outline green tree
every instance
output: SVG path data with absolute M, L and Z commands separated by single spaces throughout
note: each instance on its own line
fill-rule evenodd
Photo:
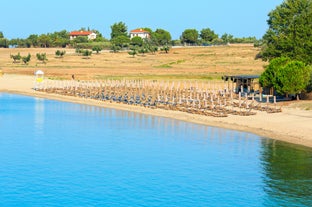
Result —
M 70 44 L 70 40 L 68 39 L 60 38 L 56 38 L 58 39 L 53 40 L 53 46 L 56 47 L 60 47 L 64 48 L 68 45 Z
M 147 53 L 150 51 L 147 45 L 140 47 L 138 51 L 141 55 L 142 53 L 142 56 L 144 56 L 146 52 Z
M 159 50 L 164 51 L 166 52 L 164 53 L 168 53 L 170 49 L 171 48 L 167 45 L 164 46 Z
M 200 38 L 205 41 L 208 42 L 212 42 L 213 40 L 218 38 L 218 37 L 217 33 L 216 35 L 214 31 L 209 28 L 204 28 L 206 29 L 202 29 L 200 33 Z
M 181 39 L 182 43 L 192 44 L 196 44 L 198 40 L 199 34 L 197 30 L 195 29 L 186 29 L 182 34 Z
M 66 52 L 64 49 L 63 51 L 57 50 L 55 53 L 56 56 L 62 58 L 63 58 L 63 57 L 66 53 Z
M 92 55 L 92 51 L 90 50 L 82 50 L 82 56 L 83 54 L 84 58 L 88 59 L 91 57 L 88 57 Z
M 47 34 L 43 34 L 39 36 L 38 39 L 38 44 L 40 47 L 44 47 L 45 48 L 50 47 L 51 43 L 51 39 L 50 36 L 46 35 Z
M 13 47 L 30 47 L 29 43 L 25 40 L 27 39 L 13 38 L 15 39 L 11 39 L 9 42 L 9 46 L 10 45 Z
M 73 40 L 72 41 L 77 44 L 78 43 L 87 43 L 88 41 L 88 37 L 84 36 L 79 36 L 77 37 Z
M 137 36 L 135 37 L 133 37 L 130 42 L 130 44 L 134 46 L 139 46 L 140 48 L 143 44 L 143 39 L 141 37 Z
M 2 31 L 0 31 L 0 48 L 8 48 L 9 47 L 9 43 L 10 43 L 8 39 L 5 38 Z
M 276 58 L 271 60 L 269 65 L 267 66 L 265 70 L 261 75 L 259 79 L 259 81 L 262 87 L 272 88 L 272 87 L 277 91 L 281 91 L 281 83 L 280 83 L 278 78 L 280 69 L 287 64 L 288 60 L 289 61 L 291 60 L 288 58 Z
M 130 56 L 131 54 L 133 58 L 138 52 L 137 51 L 137 47 L 135 46 L 133 47 L 131 47 L 129 52 L 128 53 Z
M 102 49 L 102 47 L 98 46 L 94 46 L 92 49 L 92 51 L 96 51 L 97 54 L 99 54 L 99 53 Z
M 273 87 L 278 94 L 286 94 L 287 97 L 289 93 L 290 94 L 298 94 L 304 91 L 308 86 L 311 74 L 311 68 L 306 65 L 302 62 L 293 60 L 287 57 L 282 57 L 278 58 L 275 58 L 271 60 L 269 64 L 261 75 L 259 80 L 260 84 L 264 87 Z
M 22 59 L 22 60 L 25 65 L 29 63 L 27 62 L 30 62 L 31 58 L 31 56 L 29 52 L 27 56 L 23 56 Z
M 120 51 L 121 47 L 114 44 L 112 44 L 110 48 L 110 50 L 114 53 L 118 53 L 116 52 Z
M 150 39 L 145 39 L 144 42 L 144 47 L 149 51 L 147 52 L 152 52 L 150 53 L 155 54 L 158 50 L 158 46 L 154 45 Z
M 221 36 L 221 38 L 225 44 L 232 43 L 233 41 L 233 35 L 225 33 Z
M 244 37 L 240 38 L 234 38 L 233 41 L 235 43 L 257 43 L 257 41 L 258 41 L 256 37 Z
M 65 31 L 67 30 L 62 30 L 62 31 L 51 33 L 53 34 L 48 34 L 48 35 L 51 39 L 51 45 L 54 47 L 61 47 L 65 48 L 70 42 L 69 37 L 69 32 Z
M 281 90 L 280 92 L 286 93 L 286 97 L 289 94 L 297 94 L 297 100 L 299 100 L 299 95 L 302 91 L 303 93 L 307 87 L 309 83 L 311 70 L 303 62 L 299 61 L 291 61 L 280 70 L 279 79 L 282 84 Z
M 46 53 L 38 53 L 36 54 L 37 60 L 38 60 L 45 64 L 48 59 L 47 60 Z
M 143 30 L 149 32 L 149 34 L 152 34 L 153 32 L 151 28 L 144 27 L 146 28 L 142 28 Z
M 154 44 L 160 46 L 166 45 L 170 43 L 171 41 L 171 34 L 167 31 L 163 29 L 156 29 L 156 31 L 151 33 L 152 44 Z
M 117 23 L 116 23 L 111 26 L 111 39 L 112 39 L 116 38 L 120 36 L 124 36 L 127 37 L 128 35 L 127 31 L 127 27 L 125 23 L 121 22 Z
M 20 43 L 20 39 L 16 38 L 12 38 L 14 39 L 10 39 L 9 44 L 9 45 L 13 47 L 17 47 Z
M 226 43 L 220 38 L 215 38 L 217 39 L 213 39 L 211 42 L 211 44 L 216 45 L 223 45 Z
M 54 32 L 54 33 L 57 38 L 68 39 L 69 39 L 69 32 L 65 30 L 62 30 L 58 32 Z
M 8 39 L 6 38 L 0 38 L 0 48 L 8 48 L 9 47 L 9 43 L 10 43 Z
M 127 47 L 130 42 L 130 38 L 126 36 L 120 36 L 116 37 L 112 39 L 111 38 L 111 42 L 112 44 L 117 46 L 121 48 Z
M 268 14 L 269 18 L 267 22 L 268 22 L 269 28 L 266 33 L 263 37 L 263 46 L 261 52 L 261 56 L 263 60 L 270 60 L 277 57 L 285 56 L 311 64 L 312 62 L 312 40 L 311 36 L 312 32 L 312 0 L 285 0 L 282 4 L 278 6 L 272 11 Z
M 154 54 L 158 51 L 158 47 L 156 46 L 149 46 L 149 51 L 150 51 Z
M 31 45 L 29 41 L 30 40 L 17 38 L 16 39 L 12 39 L 9 41 L 9 45 L 13 46 L 14 47 L 29 47 L 27 48 L 31 47 Z
M 32 34 L 26 39 L 30 44 L 30 46 L 35 47 L 39 46 L 38 45 L 38 35 L 34 34 Z
M 75 49 L 75 54 L 76 52 L 79 56 L 81 54 L 83 50 L 81 48 L 77 47 Z
M 10 44 L 10 41 L 6 38 L 4 37 L 3 32 L 0 31 L 0 48 L 8 48 Z
M 22 57 L 21 56 L 19 52 L 17 55 L 12 55 L 11 53 L 10 58 L 14 59 L 13 60 L 13 63 L 19 63 Z

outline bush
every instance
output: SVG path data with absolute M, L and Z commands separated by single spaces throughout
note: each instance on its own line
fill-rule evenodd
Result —
M 37 59 L 43 63 L 46 63 L 47 59 L 48 60 L 46 56 L 46 53 L 37 53 L 36 55 Z
M 90 50 L 82 50 L 81 54 L 88 59 L 90 55 L 91 56 L 92 55 L 92 51 Z
M 130 55 L 132 55 L 133 58 L 137 53 L 137 48 L 135 47 L 133 47 L 129 49 L 131 50 L 127 53 Z
M 96 51 L 97 54 L 99 54 L 99 52 L 103 49 L 99 46 L 94 46 L 92 49 L 92 51 Z
M 164 46 L 159 50 L 164 51 L 166 52 L 164 53 L 168 53 L 170 49 L 170 47 L 166 45 L 167 46 Z
M 17 55 L 11 55 L 9 56 L 13 59 L 13 63 L 17 63 L 20 62 L 21 58 L 22 58 L 19 52 Z
M 269 64 L 261 75 L 259 79 L 261 86 L 266 87 L 273 87 L 276 92 L 281 95 L 285 94 L 287 98 L 288 94 L 298 94 L 305 91 L 309 85 L 309 80 L 311 83 L 311 69 L 302 62 L 300 61 L 292 60 L 289 58 L 282 57 L 280 58 L 275 58 L 271 60 Z
M 59 57 L 63 57 L 66 53 L 66 52 L 64 49 L 63 51 L 57 50 L 55 53 L 56 56 Z
M 112 44 L 110 48 L 111 52 L 116 53 L 120 51 L 121 49 L 121 47 L 117 45 L 113 44 Z
M 22 60 L 24 64 L 28 64 L 29 60 L 30 62 L 31 56 L 29 53 L 27 56 L 23 56 L 22 59 Z
M 76 48 L 75 51 L 75 53 L 79 54 L 78 55 L 82 53 L 83 50 L 80 48 Z

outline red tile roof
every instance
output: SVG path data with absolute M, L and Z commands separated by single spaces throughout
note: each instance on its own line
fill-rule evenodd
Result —
M 87 36 L 91 34 L 93 32 L 87 31 L 72 31 L 71 33 L 70 31 L 70 36 Z
M 130 33 L 150 33 L 148 31 L 141 29 L 133 29 L 135 30 L 131 30 Z

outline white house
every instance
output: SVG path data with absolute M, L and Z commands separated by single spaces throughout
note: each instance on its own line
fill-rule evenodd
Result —
M 130 39 L 132 39 L 132 38 L 137 36 L 142 38 L 143 39 L 149 38 L 150 37 L 150 33 L 149 32 L 142 29 L 134 29 L 136 30 L 131 30 L 130 33 Z
M 70 32 L 70 40 L 72 40 L 79 36 L 85 36 L 89 39 L 87 40 L 91 40 L 96 39 L 96 33 L 89 31 L 74 31 Z

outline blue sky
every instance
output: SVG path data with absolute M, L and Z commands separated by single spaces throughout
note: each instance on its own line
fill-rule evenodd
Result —
M 44 34 L 64 30 L 70 31 L 79 29 L 82 27 L 99 30 L 106 38 L 110 39 L 111 25 L 121 21 L 125 23 L 129 30 L 141 27 L 148 27 L 154 30 L 158 28 L 164 29 L 170 32 L 173 39 L 178 39 L 185 29 L 195 29 L 199 31 L 204 28 L 209 28 L 215 31 L 220 36 L 225 33 L 231 34 L 235 37 L 244 37 L 253 36 L 260 38 L 264 35 L 268 27 L 267 22 L 269 12 L 274 9 L 284 1 L 282 0 L 242 0 L 238 1 L 226 0 L 195 0 L 187 1 L 153 0 L 155 1 L 141 0 L 132 1 L 126 0 L 86 0 L 82 1 L 64 0 L 46 0 L 42 1 L 36 0 L 17 0 L 13 1 L 5 1 L 1 2 L 0 23 L 0 29 L 6 38 L 26 38 L 31 34 Z

